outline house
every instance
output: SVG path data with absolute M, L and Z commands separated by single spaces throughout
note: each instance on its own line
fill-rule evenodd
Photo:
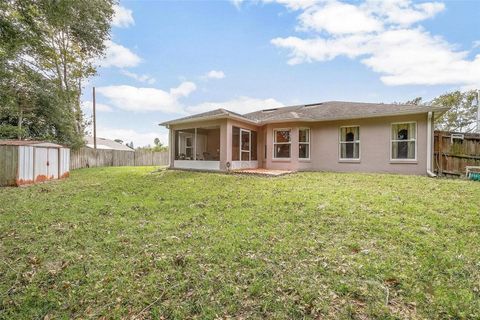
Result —
M 97 149 L 108 150 L 129 151 L 134 151 L 133 149 L 127 146 L 115 141 L 103 138 L 98 138 L 97 136 L 96 140 L 97 144 Z M 94 148 L 94 141 L 93 137 L 89 136 L 86 136 L 85 139 L 86 147 L 92 149 Z
M 384 172 L 421 175 L 426 174 L 432 175 L 433 131 L 433 121 L 449 109 L 442 107 L 399 104 L 365 103 L 332 101 L 321 103 L 274 108 L 241 115 L 224 109 L 219 109 L 166 122 L 159 124 L 169 128 L 170 168 L 224 171 L 237 169 L 258 168 L 299 171 Z

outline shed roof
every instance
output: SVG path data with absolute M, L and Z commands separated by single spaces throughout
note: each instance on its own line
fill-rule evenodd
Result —
M 365 118 L 380 117 L 434 112 L 438 115 L 442 114 L 448 110 L 448 107 L 432 106 L 424 106 L 404 104 L 364 103 L 358 102 L 330 101 L 312 104 L 281 107 L 262 110 L 241 115 L 224 109 L 218 109 L 162 123 L 159 125 L 166 125 L 193 122 L 203 120 L 207 120 L 232 117 L 241 120 L 259 125 L 278 122 L 307 121 L 328 121 Z
M 33 146 L 42 147 L 59 148 L 63 148 L 64 146 L 54 143 L 45 141 L 29 140 L 0 140 L 0 145 L 21 146 Z

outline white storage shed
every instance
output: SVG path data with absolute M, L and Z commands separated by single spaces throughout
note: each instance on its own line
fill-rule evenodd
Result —
M 0 140 L 0 186 L 17 186 L 42 182 L 49 180 L 59 179 L 68 177 L 70 164 L 70 149 L 54 143 L 39 141 L 17 140 Z

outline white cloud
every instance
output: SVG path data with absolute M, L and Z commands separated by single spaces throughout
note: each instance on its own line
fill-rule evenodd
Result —
M 319 2 L 323 1 L 325 0 L 258 0 L 255 2 L 270 3 L 277 3 L 283 5 L 287 7 L 291 10 L 294 10 L 305 9 Z M 243 3 L 247 1 L 245 0 L 231 0 L 231 1 L 235 7 L 240 8 Z
M 242 114 L 264 109 L 274 108 L 283 106 L 282 103 L 272 98 L 266 99 L 261 99 L 242 96 L 228 101 L 220 102 L 207 102 L 187 107 L 186 111 L 191 114 L 199 113 L 221 108 Z
M 108 105 L 96 102 L 96 111 L 99 112 L 111 112 L 113 111 L 112 107 L 111 107 Z M 91 101 L 83 101 L 81 104 L 82 109 L 84 112 L 91 113 L 93 112 L 93 102 Z
M 123 110 L 140 112 L 157 111 L 168 113 L 184 113 L 183 107 L 179 101 L 180 98 L 185 97 L 189 95 L 196 90 L 196 85 L 191 82 L 183 82 L 178 87 L 165 91 L 160 89 L 154 88 L 137 87 L 125 85 L 100 87 L 97 90 L 100 94 L 107 98 L 112 105 Z
M 125 28 L 126 28 L 135 24 L 135 23 L 132 10 L 126 8 L 119 5 L 114 5 L 114 14 L 112 18 L 112 25 L 116 27 Z
M 304 11 L 299 17 L 300 25 L 300 29 L 308 30 L 323 31 L 334 34 L 346 34 L 367 32 L 378 31 L 382 30 L 383 26 L 382 22 L 364 10 L 359 6 L 333 1 L 321 6 L 314 6 Z
M 470 59 L 468 51 L 462 51 L 441 37 L 433 35 L 420 26 L 413 26 L 417 22 L 430 18 L 445 9 L 444 3 L 430 2 L 415 4 L 408 0 L 382 1 L 367 0 L 367 1 L 353 5 L 335 1 L 331 1 L 313 6 L 303 11 L 299 16 L 299 29 L 307 29 L 318 33 L 311 37 L 288 37 L 271 39 L 272 45 L 289 50 L 289 64 L 293 65 L 308 62 L 332 60 L 340 56 L 357 59 L 372 70 L 380 74 L 380 78 L 386 85 L 406 85 L 411 84 L 432 85 L 447 84 L 467 87 L 480 84 L 480 54 Z
M 409 0 L 396 0 L 384 1 L 368 0 L 365 5 L 361 5 L 362 9 L 374 15 L 377 15 L 385 20 L 386 23 L 397 24 L 404 27 L 433 17 L 437 14 L 445 9 L 444 3 L 436 2 L 429 2 L 414 4 Z
M 221 79 L 225 78 L 225 73 L 223 71 L 219 70 L 212 70 L 208 72 L 201 78 L 208 79 Z
M 168 145 L 168 130 L 162 127 L 158 127 L 158 132 L 154 131 L 144 132 L 139 132 L 132 129 L 116 128 L 97 126 L 97 136 L 100 137 L 113 140 L 120 139 L 126 143 L 133 141 L 135 147 L 140 147 L 154 144 L 154 139 L 158 137 L 164 145 Z
M 136 73 L 125 70 L 121 70 L 121 73 L 127 76 L 140 82 L 146 83 L 149 84 L 154 84 L 156 81 L 156 79 L 148 75 L 144 74 L 136 74 Z
M 195 83 L 186 81 L 187 82 L 182 82 L 178 87 L 170 89 L 170 95 L 175 98 L 185 97 L 189 95 L 196 90 L 197 87 L 196 87 Z
M 106 42 L 107 47 L 106 52 L 106 56 L 100 63 L 102 67 L 117 67 L 121 68 L 130 67 L 135 67 L 141 62 L 141 58 L 129 49 L 110 40 Z

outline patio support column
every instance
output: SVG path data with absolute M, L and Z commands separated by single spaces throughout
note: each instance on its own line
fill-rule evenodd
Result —
M 174 167 L 174 163 L 176 150 L 175 137 L 175 130 L 171 128 L 169 128 L 169 167 L 172 168 Z
M 194 137 L 194 160 L 197 160 L 196 156 L 197 154 L 197 128 L 195 128 Z
M 232 152 L 231 147 L 232 132 L 231 125 L 228 121 L 229 120 L 225 120 L 220 126 L 220 169 L 223 170 L 227 170 L 226 163 L 231 161 L 232 156 L 231 153 Z

